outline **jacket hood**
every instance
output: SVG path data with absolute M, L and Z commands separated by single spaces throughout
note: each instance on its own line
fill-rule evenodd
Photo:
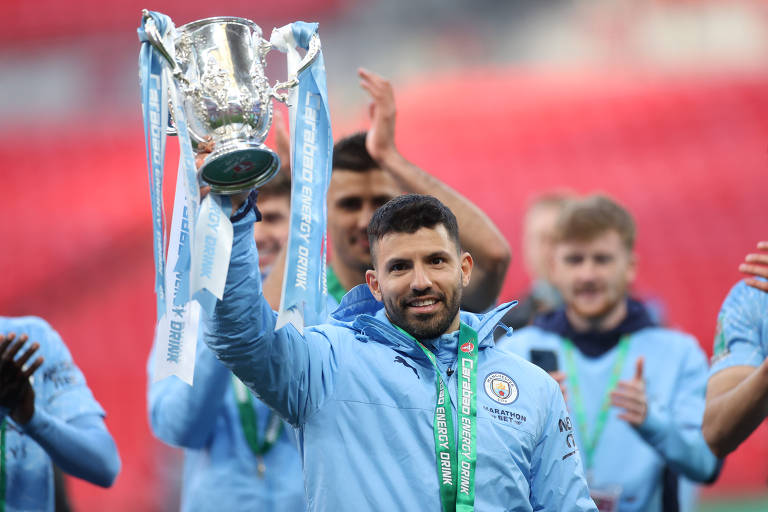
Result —
M 330 316 L 332 324 L 345 326 L 355 331 L 357 339 L 364 342 L 372 341 L 392 346 L 396 350 L 407 354 L 416 359 L 422 359 L 423 353 L 413 340 L 404 334 L 389 321 L 382 303 L 375 299 L 367 285 L 361 284 L 350 290 L 343 298 L 339 306 Z M 482 314 L 477 314 L 461 311 L 460 315 L 461 321 L 473 328 L 478 334 L 479 348 L 483 349 L 494 344 L 491 334 L 507 311 L 516 305 L 517 301 L 503 304 L 494 309 Z M 431 340 L 419 340 L 427 347 L 433 349 L 439 360 L 446 362 L 455 360 L 458 341 L 458 330 Z

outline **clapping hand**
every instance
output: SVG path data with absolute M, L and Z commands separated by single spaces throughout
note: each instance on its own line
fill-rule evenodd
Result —
M 37 357 L 26 369 L 24 366 L 39 348 L 39 344 L 34 342 L 16 359 L 17 354 L 28 340 L 28 335 L 22 335 L 17 340 L 15 334 L 11 333 L 6 336 L 0 334 L 0 405 L 10 410 L 11 416 L 18 424 L 26 424 L 32 417 L 34 413 L 34 402 L 35 394 L 30 381 L 30 376 L 43 364 L 43 357 Z

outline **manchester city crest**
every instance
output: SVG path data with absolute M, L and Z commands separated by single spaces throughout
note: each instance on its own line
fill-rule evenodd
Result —
M 484 383 L 484 388 L 488 396 L 493 400 L 501 404 L 511 404 L 518 398 L 518 388 L 513 379 L 501 372 L 493 372 L 486 377 Z

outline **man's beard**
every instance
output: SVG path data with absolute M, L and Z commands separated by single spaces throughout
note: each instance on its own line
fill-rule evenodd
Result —
M 384 304 L 387 315 L 391 322 L 405 331 L 418 340 L 433 339 L 445 334 L 459 311 L 462 293 L 461 283 L 460 279 L 450 299 L 443 294 L 439 294 L 431 290 L 410 293 L 399 300 L 392 298 L 384 297 Z M 408 303 L 423 296 L 434 296 L 445 306 L 436 313 L 407 315 Z

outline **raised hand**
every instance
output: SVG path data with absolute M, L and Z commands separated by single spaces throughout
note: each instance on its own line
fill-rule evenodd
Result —
M 378 162 L 385 160 L 393 154 L 397 154 L 395 143 L 395 126 L 396 110 L 393 87 L 389 81 L 378 75 L 360 67 L 358 71 L 361 87 L 369 93 L 371 100 L 369 107 L 369 115 L 371 123 L 366 139 L 366 148 L 373 159 Z
M 618 416 L 624 420 L 635 426 L 641 425 L 645 419 L 647 414 L 647 400 L 645 392 L 645 384 L 643 378 L 643 371 L 644 359 L 641 355 L 636 362 L 636 369 L 634 377 L 630 380 L 618 382 L 616 387 L 610 394 L 610 399 L 613 406 L 619 407 L 626 410 Z
M 35 394 L 30 381 L 30 376 L 43 364 L 43 357 L 37 357 L 26 369 L 24 366 L 39 348 L 39 344 L 34 342 L 16 359 L 17 354 L 28 340 L 27 335 L 23 335 L 16 339 L 16 335 L 12 333 L 6 336 L 0 335 L 0 405 L 10 410 L 11 416 L 17 423 L 25 424 L 31 419 L 34 412 L 34 402 Z
M 768 280 L 768 253 L 750 253 L 745 258 L 745 262 L 739 265 L 739 271 L 754 276 L 746 279 L 746 284 L 762 291 L 768 292 L 768 282 L 754 278 L 759 276 Z M 757 245 L 758 251 L 768 251 L 768 241 L 760 241 Z

